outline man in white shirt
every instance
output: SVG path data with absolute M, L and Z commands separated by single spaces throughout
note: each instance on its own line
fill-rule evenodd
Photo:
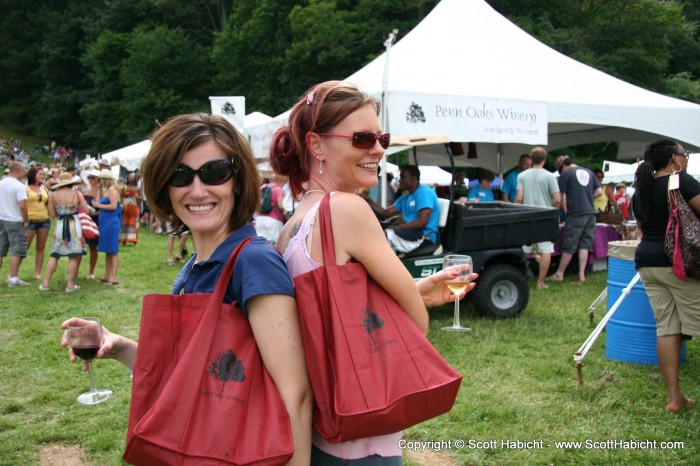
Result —
M 547 151 L 542 147 L 534 147 L 529 154 L 532 161 L 532 167 L 520 173 L 517 178 L 517 194 L 514 203 L 544 207 L 559 207 L 561 201 L 560 190 L 555 175 L 544 169 L 547 156 Z M 532 253 L 535 257 L 534 246 L 540 255 L 539 266 L 539 272 L 537 284 L 538 289 L 546 289 L 545 279 L 551 262 L 551 256 L 554 251 L 554 246 L 552 242 L 546 241 L 523 247 L 525 253 Z
M 0 181 L 0 270 L 4 259 L 9 249 L 11 253 L 10 274 L 7 283 L 9 287 L 24 286 L 29 284 L 18 277 L 20 265 L 27 253 L 27 239 L 24 225 L 28 222 L 28 212 L 26 203 L 27 197 L 26 189 L 21 180 L 26 176 L 26 171 L 22 162 L 14 161 L 9 165 L 9 174 Z

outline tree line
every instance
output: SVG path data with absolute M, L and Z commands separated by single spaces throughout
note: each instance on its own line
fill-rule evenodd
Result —
M 41 0 L 0 0 L 0 121 L 23 127 L 28 132 L 96 153 L 112 150 L 145 138 L 158 122 L 178 113 L 209 110 L 209 95 L 245 95 L 247 113 L 257 110 L 273 116 L 287 110 L 304 90 L 321 80 L 345 78 L 384 51 L 383 43 L 391 29 L 399 29 L 398 39 L 410 31 L 439 1 L 433 0 Z M 700 103 L 700 37 L 699 33 L 700 7 L 692 0 L 486 0 L 494 9 L 546 44 L 571 57 L 617 77 L 650 90 Z

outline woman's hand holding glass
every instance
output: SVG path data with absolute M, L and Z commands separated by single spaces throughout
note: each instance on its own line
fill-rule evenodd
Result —
M 77 401 L 82 404 L 89 405 L 97 404 L 105 401 L 111 397 L 112 393 L 110 390 L 98 389 L 96 387 L 95 379 L 92 367 L 92 361 L 97 355 L 102 346 L 103 340 L 103 329 L 99 318 L 93 317 L 80 318 L 72 319 L 66 327 L 62 340 L 62 346 L 69 345 L 71 358 L 73 361 L 77 356 L 83 359 L 83 370 L 87 364 L 87 369 L 89 373 L 91 390 L 78 396 Z
M 468 277 L 469 283 L 465 289 L 457 295 L 451 292 L 447 286 L 447 283 L 453 281 L 459 272 L 448 270 L 443 270 L 435 273 L 416 282 L 417 288 L 426 307 L 437 306 L 445 304 L 449 302 L 454 302 L 457 298 L 462 299 L 476 286 L 475 280 L 480 276 L 475 273 L 471 273 Z
M 102 331 L 103 336 L 101 344 L 97 352 L 96 359 L 114 359 L 124 364 L 132 370 L 135 361 L 136 343 L 120 335 L 111 332 L 103 326 Z M 85 323 L 85 319 L 73 317 L 63 322 L 60 328 L 65 331 L 70 327 L 78 326 Z M 77 361 L 78 357 L 70 347 L 67 332 L 64 332 L 61 339 L 61 347 L 69 347 L 69 358 L 71 362 Z M 88 361 L 83 360 L 82 371 L 88 371 L 89 365 Z

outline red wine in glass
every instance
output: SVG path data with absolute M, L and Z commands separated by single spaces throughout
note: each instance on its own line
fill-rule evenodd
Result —
M 92 361 L 96 356 L 100 346 L 87 346 L 83 347 L 73 346 L 72 348 L 74 353 L 80 358 L 87 361 Z
M 67 336 L 70 347 L 76 355 L 88 363 L 88 370 L 91 386 L 91 390 L 78 396 L 77 400 L 80 404 L 91 405 L 103 402 L 110 398 L 112 394 L 111 390 L 98 389 L 95 382 L 92 361 L 96 356 L 103 339 L 103 332 L 100 319 L 95 317 L 85 317 L 76 319 L 73 324 L 66 329 Z

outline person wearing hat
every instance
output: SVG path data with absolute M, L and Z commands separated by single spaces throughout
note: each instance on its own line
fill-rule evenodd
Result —
M 99 179 L 100 171 L 95 169 L 89 169 L 84 172 L 86 176 L 88 188 L 83 193 L 87 204 L 91 207 L 90 216 L 97 225 L 99 222 L 98 216 L 99 212 L 92 206 L 93 200 L 98 199 L 100 184 Z M 98 258 L 98 238 L 91 239 L 87 238 L 85 239 L 89 252 L 89 270 L 87 276 L 88 279 L 95 279 L 95 270 Z M 96 166 L 98 161 L 94 161 Z
M 106 253 L 105 272 L 100 281 L 106 285 L 118 285 L 117 275 L 118 267 L 119 237 L 121 228 L 122 204 L 120 189 L 110 169 L 103 168 L 99 175 L 100 187 L 98 193 L 98 199 L 92 200 L 92 206 L 100 211 L 98 218 L 98 224 L 100 233 L 98 241 L 98 252 Z
M 59 181 L 53 186 L 48 205 L 49 214 L 56 220 L 49 261 L 43 283 L 39 287 L 39 291 L 48 291 L 51 278 L 57 267 L 59 258 L 64 257 L 69 258 L 65 291 L 71 293 L 81 288 L 73 282 L 78 272 L 81 256 L 86 254 L 85 241 L 83 237 L 78 212 L 82 208 L 86 213 L 89 209 L 82 194 L 72 187 L 77 183 L 68 171 L 59 175 Z
M 105 158 L 101 158 L 98 163 L 100 169 L 109 169 L 111 168 L 111 164 L 110 161 Z

